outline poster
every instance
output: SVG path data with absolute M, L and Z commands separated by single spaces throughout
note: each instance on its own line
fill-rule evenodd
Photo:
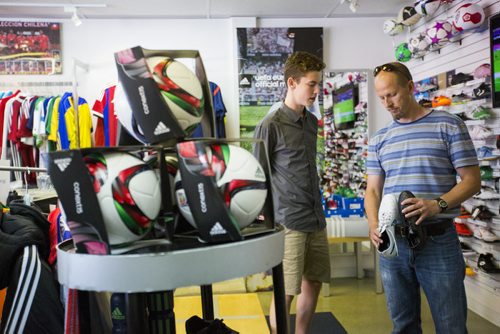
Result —
M 268 111 L 272 105 L 284 99 L 286 91 L 286 85 L 283 74 L 285 62 L 289 55 L 296 51 L 307 51 L 323 59 L 323 28 L 237 28 L 239 73 L 240 134 L 241 138 L 252 138 L 255 127 Z
M 0 75 L 35 75 L 58 74 L 62 73 L 60 36 L 61 28 L 61 24 L 52 22 L 35 22 L 13 21 L 0 21 Z

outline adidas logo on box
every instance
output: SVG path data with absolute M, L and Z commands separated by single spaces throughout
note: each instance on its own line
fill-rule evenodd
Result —
M 154 135 L 159 135 L 161 134 L 170 132 L 170 128 L 167 127 L 164 123 L 160 121 L 156 127 L 154 131 Z
M 222 226 L 219 222 L 215 222 L 217 223 L 212 227 L 210 231 L 210 235 L 218 235 L 227 234 L 227 232 Z
M 55 159 L 54 162 L 57 166 L 61 172 L 64 172 L 66 168 L 70 165 L 72 159 L 70 158 L 61 158 L 59 159 Z

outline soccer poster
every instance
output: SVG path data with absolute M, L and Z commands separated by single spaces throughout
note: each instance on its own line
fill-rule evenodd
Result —
M 52 22 L 33 22 L 11 21 L 0 21 L 0 75 L 35 75 L 58 74 L 62 74 L 61 57 L 61 24 Z
M 323 59 L 323 28 L 237 28 L 239 73 L 240 134 L 241 138 L 253 138 L 254 128 L 270 109 L 272 105 L 284 99 L 286 91 L 286 86 L 283 73 L 285 62 L 289 55 L 296 51 L 307 51 Z

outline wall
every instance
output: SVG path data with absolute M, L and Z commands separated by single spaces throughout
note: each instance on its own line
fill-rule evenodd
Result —
M 150 49 L 196 49 L 200 51 L 209 79 L 220 84 L 228 112 L 227 120 L 228 136 L 233 137 L 239 136 L 239 113 L 238 102 L 235 27 L 252 24 L 262 27 L 324 27 L 324 56 L 328 69 L 370 69 L 379 64 L 392 59 L 392 41 L 382 33 L 383 18 L 337 19 L 274 19 L 237 18 L 233 19 L 126 20 L 85 20 L 81 26 L 75 27 L 70 20 L 63 21 L 62 37 L 63 57 L 63 75 L 50 77 L 38 76 L 9 76 L 1 79 L 14 84 L 21 81 L 71 81 L 73 77 L 73 57 L 89 65 L 89 72 L 76 68 L 79 95 L 85 97 L 91 104 L 99 96 L 102 89 L 116 81 L 116 75 L 113 53 L 120 50 L 138 45 Z M 369 108 L 371 130 L 379 128 L 389 120 L 389 116 L 378 102 Z

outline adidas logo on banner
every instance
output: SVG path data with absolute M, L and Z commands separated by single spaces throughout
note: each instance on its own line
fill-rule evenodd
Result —
M 117 320 L 124 320 L 125 318 L 124 314 L 121 311 L 117 306 L 111 313 L 112 319 Z
M 240 85 L 250 85 L 250 82 L 247 77 L 245 77 L 240 81 Z
M 55 159 L 54 162 L 57 166 L 61 172 L 64 172 L 66 168 L 70 165 L 72 159 L 70 158 L 63 158 L 59 159 Z
M 227 232 L 218 221 L 211 229 L 210 231 L 210 235 L 217 235 L 226 234 Z
M 170 128 L 167 127 L 164 123 L 160 121 L 156 127 L 154 131 L 154 135 L 159 135 L 161 134 L 170 132 Z

